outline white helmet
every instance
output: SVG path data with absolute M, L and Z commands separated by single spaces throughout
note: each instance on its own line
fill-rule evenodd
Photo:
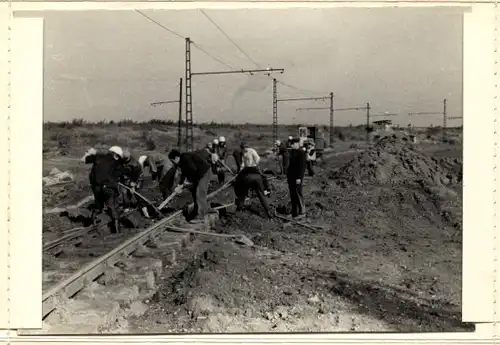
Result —
M 123 152 L 122 148 L 121 148 L 118 146 L 112 146 L 108 151 L 112 152 L 119 156 L 119 157 L 123 158 Z
M 289 136 L 288 139 L 289 140 L 293 140 L 293 136 Z
M 224 136 L 220 136 L 219 141 L 220 143 L 224 143 L 226 140 Z
M 218 145 L 219 143 L 219 141 L 216 137 L 213 141 L 214 146 L 215 145 Z
M 280 140 L 276 140 L 275 143 L 276 146 L 280 146 L 281 145 L 281 141 Z

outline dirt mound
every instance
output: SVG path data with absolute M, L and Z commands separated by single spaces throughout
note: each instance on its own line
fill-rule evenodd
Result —
M 378 140 L 373 147 L 363 152 L 338 170 L 330 171 L 328 177 L 335 180 L 340 185 L 353 184 L 361 186 L 370 184 L 381 185 L 392 184 L 390 185 L 410 184 L 438 186 L 453 183 L 460 183 L 462 179 L 462 163 L 459 159 L 439 158 L 433 158 L 418 150 L 410 143 L 406 136 L 393 134 L 395 135 L 386 136 Z
M 176 274 L 168 278 L 162 291 L 166 303 L 172 310 L 179 315 L 185 314 L 194 321 L 200 318 L 230 310 L 237 314 L 263 314 L 270 308 L 281 305 L 292 306 L 295 302 L 294 296 L 290 294 L 276 294 L 276 287 L 272 284 L 264 284 L 257 288 L 253 285 L 255 281 L 271 281 L 274 277 L 276 267 L 265 265 L 264 260 L 256 259 L 252 249 L 244 248 L 230 242 L 225 242 L 221 240 L 206 245 L 204 249 Z M 266 310 L 256 310 L 253 306 L 257 300 L 266 300 Z M 244 294 L 239 294 L 238 291 L 248 291 Z M 290 283 L 284 275 L 283 280 Z M 289 290 L 293 290 L 292 286 L 288 286 Z M 280 286 L 286 290 L 287 286 Z

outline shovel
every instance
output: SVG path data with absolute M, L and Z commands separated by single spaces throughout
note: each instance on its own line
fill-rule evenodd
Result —
M 172 201 L 174 197 L 181 193 L 182 191 L 178 193 L 179 192 L 174 191 L 171 195 L 166 198 L 158 207 L 159 210 L 163 209 L 166 205 Z
M 121 183 L 119 183 L 120 186 L 131 192 L 143 201 L 150 205 L 155 211 L 159 216 L 163 216 L 163 215 L 159 209 L 150 201 L 145 197 L 138 192 L 133 189 L 126 186 Z
M 216 233 L 198 231 L 194 230 L 181 228 L 169 225 L 167 228 L 173 231 L 180 232 L 190 233 L 202 235 L 207 235 L 217 237 L 226 238 L 230 238 L 234 239 L 236 243 L 243 244 L 252 247 L 254 244 L 249 238 L 243 235 L 220 234 Z
M 235 174 L 223 161 L 219 160 L 218 162 L 230 173 L 234 176 Z
M 314 226 L 297 221 L 298 220 L 291 219 L 287 217 L 276 214 L 275 216 L 280 219 L 296 224 L 306 228 L 314 231 L 319 230 L 323 229 L 322 228 L 317 226 Z

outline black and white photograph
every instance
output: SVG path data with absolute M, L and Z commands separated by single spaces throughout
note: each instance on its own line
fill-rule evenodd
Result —
M 98 334 L 175 334 L 361 332 L 474 332 L 474 324 L 462 322 L 463 100 L 463 8 L 445 7 L 421 8 L 337 8 L 48 11 L 36 13 L 44 19 L 43 50 L 43 314 L 43 329 L 33 333 L 69 335 Z

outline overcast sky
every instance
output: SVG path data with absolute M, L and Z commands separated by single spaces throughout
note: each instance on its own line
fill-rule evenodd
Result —
M 205 10 L 206 14 L 261 67 L 285 68 L 285 73 L 275 75 L 279 80 L 303 90 L 297 90 L 278 83 L 278 98 L 327 95 L 331 90 L 335 95 L 335 108 L 362 106 L 370 102 L 373 113 L 399 113 L 400 117 L 392 117 L 392 121 L 405 125 L 409 123 L 408 112 L 442 111 L 444 97 L 448 99 L 448 113 L 452 116 L 462 116 L 462 15 L 460 9 L 399 9 L 395 8 L 377 9 L 345 9 L 233 10 Z M 45 74 L 44 113 L 45 121 L 62 121 L 81 118 L 93 121 L 102 120 L 167 118 L 175 120 L 178 116 L 176 104 L 151 107 L 149 102 L 178 99 L 178 79 L 184 76 L 185 41 L 134 11 L 91 11 L 85 12 L 45 12 Z M 272 80 L 265 76 L 247 76 L 239 75 L 193 76 L 193 107 L 194 121 L 241 122 L 272 123 Z M 256 68 L 255 64 L 246 57 L 198 10 L 158 11 L 143 11 L 143 13 L 184 37 L 188 36 L 204 50 L 234 68 Z M 309 102 L 279 103 L 279 122 L 284 123 L 328 123 L 328 111 L 297 112 L 295 108 L 328 106 L 327 102 Z M 192 72 L 219 71 L 229 68 L 192 46 Z M 335 112 L 337 125 L 365 123 L 365 111 Z M 413 116 L 412 123 L 416 125 L 441 124 L 441 116 Z

